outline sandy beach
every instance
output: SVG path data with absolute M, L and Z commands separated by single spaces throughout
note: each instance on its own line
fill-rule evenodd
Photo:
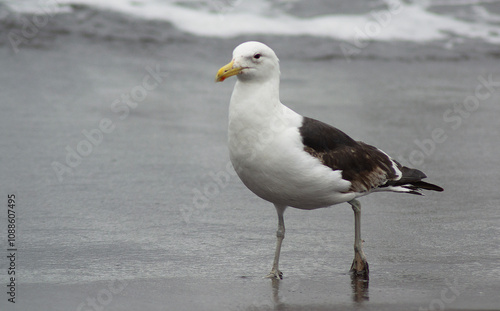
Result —
M 0 122 L 2 133 L 0 179 L 4 209 L 0 214 L 0 280 L 5 289 L 0 295 L 0 310 L 418 310 L 496 310 L 500 304 L 499 200 L 500 134 L 500 68 L 494 46 L 480 44 L 455 50 L 432 44 L 371 42 L 358 56 L 348 59 L 341 53 L 341 41 L 323 38 L 249 35 L 226 38 L 201 37 L 183 32 L 168 24 L 153 21 L 130 23 L 120 16 L 81 8 L 78 15 L 93 22 L 72 25 L 70 16 L 56 16 L 35 37 L 19 46 L 17 53 L 6 38 L 0 46 L 2 96 Z M 248 191 L 231 168 L 226 145 L 227 110 L 234 80 L 214 84 L 215 72 L 230 60 L 234 46 L 251 39 L 268 43 L 281 58 L 281 101 L 296 111 L 336 126 L 358 140 L 377 146 L 404 164 L 417 167 L 427 173 L 429 181 L 444 187 L 444 193 L 430 193 L 423 197 L 379 193 L 362 198 L 364 247 L 370 264 L 370 282 L 353 279 L 348 272 L 352 260 L 353 216 L 348 203 L 314 211 L 286 210 L 287 236 L 283 245 L 281 263 L 284 278 L 280 283 L 263 278 L 271 268 L 277 222 L 274 208 Z M 14 193 L 16 231 L 14 247 L 8 246 L 8 198 Z M 9 301 L 9 260 L 10 253 L 15 252 L 15 304 Z

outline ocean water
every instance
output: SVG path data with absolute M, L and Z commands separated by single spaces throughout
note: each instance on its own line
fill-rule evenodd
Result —
M 247 1 L 241 0 L 181 1 L 139 0 L 135 1 L 59 0 L 39 0 L 15 1 L 5 0 L 0 2 L 0 26 L 5 30 L 2 42 L 10 46 L 16 52 L 21 45 L 44 45 L 47 41 L 39 32 L 49 37 L 55 37 L 62 33 L 75 33 L 87 36 L 109 39 L 163 42 L 175 40 L 184 40 L 187 34 L 192 40 L 221 39 L 229 40 L 240 37 L 271 36 L 294 39 L 309 38 L 315 42 L 327 42 L 328 44 L 311 44 L 312 48 L 303 56 L 316 59 L 335 58 L 404 58 L 410 60 L 426 58 L 431 59 L 447 58 L 460 59 L 479 56 L 498 57 L 500 41 L 500 0 L 469 0 L 443 1 L 437 0 L 415 1 L 386 0 L 382 1 L 333 1 L 267 0 Z
M 500 165 L 499 124 L 500 105 L 500 1 L 487 0 L 381 1 L 264 1 L 54 0 L 0 1 L 0 84 L 2 88 L 0 123 L 1 138 L 0 197 L 14 192 L 18 200 L 18 264 L 20 310 L 74 310 L 89 297 L 96 297 L 115 281 L 129 284 L 107 306 L 109 310 L 267 310 L 283 304 L 291 309 L 358 308 L 360 298 L 368 309 L 398 304 L 403 309 L 473 308 L 492 309 L 499 305 L 500 278 L 498 169 Z M 281 262 L 285 278 L 279 290 L 260 278 L 269 271 L 274 250 L 276 223 L 275 209 L 249 192 L 234 174 L 229 163 L 226 142 L 227 108 L 234 80 L 216 84 L 212 81 L 218 68 L 229 61 L 233 47 L 246 40 L 260 40 L 270 45 L 280 56 L 283 102 L 300 113 L 333 124 L 355 138 L 377 146 L 405 164 L 414 164 L 429 176 L 429 181 L 444 187 L 446 192 L 419 197 L 377 193 L 363 198 L 363 236 L 371 270 L 370 291 L 355 290 L 347 272 L 352 259 L 353 219 L 347 204 L 311 212 L 289 209 L 285 215 L 287 230 Z M 68 151 L 86 139 L 82 131 L 96 129 L 103 118 L 111 119 L 116 128 L 61 180 L 52 167 L 53 162 L 66 163 Z M 132 93 L 156 69 L 158 85 L 126 116 L 117 114 L 112 103 Z M 0 251 L 0 280 L 6 280 L 7 249 L 3 245 Z M 494 82 L 481 89 L 477 107 L 464 103 L 488 79 Z M 6 210 L 0 210 L 0 237 L 4 242 L 7 230 Z M 438 143 L 430 141 L 434 129 L 443 129 L 447 140 Z M 6 296 L 0 292 L 0 310 L 7 306 Z M 411 162 L 412 152 L 422 157 Z
M 419 42 L 442 41 L 450 47 L 478 40 L 493 44 L 500 44 L 500 0 L 433 0 L 411 1 L 389 0 L 379 1 L 351 1 L 259 0 L 253 1 L 237 0 L 189 1 L 160 0 L 108 1 L 86 0 L 42 0 L 10 1 L 1 1 L 3 18 L 8 18 L 9 12 L 39 15 L 50 14 L 68 14 L 77 20 L 82 10 L 89 10 L 118 12 L 136 19 L 161 21 L 169 23 L 181 30 L 194 35 L 224 38 L 237 36 L 262 34 L 269 35 L 306 36 L 329 38 L 348 41 L 396 41 Z

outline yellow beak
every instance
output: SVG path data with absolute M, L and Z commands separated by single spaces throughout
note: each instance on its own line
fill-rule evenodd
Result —
M 241 67 L 234 67 L 234 60 L 229 63 L 218 70 L 215 80 L 215 82 L 222 82 L 227 78 L 241 73 L 241 71 L 245 68 Z

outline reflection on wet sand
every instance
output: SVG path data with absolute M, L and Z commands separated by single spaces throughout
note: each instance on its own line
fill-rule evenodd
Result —
M 357 303 L 361 303 L 369 300 L 369 279 L 368 275 L 358 275 L 354 273 L 351 274 L 351 279 L 352 297 L 353 301 Z
M 351 273 L 351 280 L 352 298 L 353 302 L 357 304 L 361 304 L 366 301 L 369 301 L 369 279 L 368 275 L 358 275 L 354 273 Z M 276 279 L 272 279 L 271 288 L 272 286 L 272 297 L 274 304 L 274 310 L 301 310 L 306 307 L 311 308 L 315 310 L 320 310 L 324 307 L 320 306 L 316 306 L 313 308 L 313 306 L 292 305 L 288 305 L 280 299 L 280 280 Z
M 279 290 L 280 280 L 276 279 L 272 279 L 272 295 L 274 303 L 274 310 L 280 310 L 284 308 L 285 307 L 285 303 L 281 302 L 280 299 L 279 294 Z

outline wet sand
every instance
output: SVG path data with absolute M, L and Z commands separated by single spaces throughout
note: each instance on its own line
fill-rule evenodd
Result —
M 2 196 L 16 193 L 18 215 L 17 290 L 16 305 L 7 302 L 7 294 L 0 295 L 1 310 L 187 310 L 412 310 L 497 309 L 500 304 L 499 202 L 498 188 L 500 87 L 483 88 L 478 104 L 464 102 L 488 76 L 500 82 L 498 59 L 483 57 L 460 60 L 359 59 L 348 62 L 342 58 L 317 59 L 292 50 L 311 42 L 307 39 L 266 38 L 280 56 L 282 71 L 281 97 L 284 103 L 300 113 L 333 124 L 355 138 L 377 146 L 405 164 L 416 166 L 428 174 L 429 181 L 443 186 L 445 191 L 420 197 L 396 194 L 374 194 L 361 199 L 363 210 L 363 239 L 371 270 L 369 282 L 352 280 L 348 272 L 352 260 L 353 216 L 347 203 L 316 211 L 286 210 L 287 235 L 283 246 L 281 266 L 285 279 L 279 283 L 262 278 L 271 267 L 277 221 L 273 206 L 255 197 L 243 186 L 229 166 L 226 143 L 227 106 L 234 81 L 213 84 L 216 69 L 229 61 L 233 47 L 248 38 L 213 40 L 188 37 L 167 42 L 133 42 L 89 38 L 72 34 L 58 36 L 38 46 L 29 46 L 14 54 L 7 44 L 0 47 L 4 98 L 1 102 L 2 164 L 0 169 Z M 1 248 L 2 280 L 6 280 L 6 248 Z M 6 232 L 6 213 L 0 213 L 0 232 Z M 439 139 L 432 139 L 434 130 L 441 129 Z

